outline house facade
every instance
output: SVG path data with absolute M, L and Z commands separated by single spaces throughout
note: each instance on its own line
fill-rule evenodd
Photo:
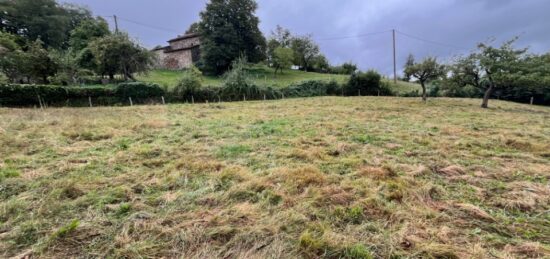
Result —
M 159 47 L 152 50 L 156 57 L 155 67 L 157 68 L 171 70 L 179 70 L 188 68 L 200 59 L 200 35 L 193 33 L 182 35 L 168 41 L 169 45 L 164 47 Z

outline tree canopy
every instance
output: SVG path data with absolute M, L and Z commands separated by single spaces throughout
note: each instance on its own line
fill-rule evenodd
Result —
M 422 97 L 423 101 L 427 101 L 426 87 L 426 83 L 432 80 L 435 80 L 445 76 L 445 66 L 438 64 L 437 59 L 433 57 L 428 57 L 418 63 L 414 62 L 408 63 L 405 68 L 405 74 L 409 75 L 416 78 L 420 83 L 422 87 Z
M 91 12 L 88 10 L 79 6 L 66 4 L 62 5 L 53 0 L 0 0 L 0 30 L 16 35 L 20 36 L 31 42 L 40 39 L 46 48 L 50 47 L 59 48 L 67 47 L 70 32 L 80 24 L 82 20 L 92 19 Z
M 244 55 L 250 62 L 256 63 L 264 60 L 265 54 L 266 41 L 258 26 L 259 24 L 259 19 L 255 14 L 257 7 L 257 3 L 253 0 L 212 0 L 207 5 L 205 10 L 200 14 L 201 18 L 198 31 L 201 35 L 201 60 L 200 65 L 204 72 L 211 74 L 221 74 L 227 71 L 234 60 Z

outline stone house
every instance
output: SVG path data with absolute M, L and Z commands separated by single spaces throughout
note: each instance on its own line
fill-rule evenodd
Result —
M 172 70 L 181 70 L 189 67 L 200 59 L 200 36 L 194 33 L 182 35 L 168 41 L 169 45 L 164 47 L 158 47 L 152 50 L 156 57 L 155 64 L 156 68 Z

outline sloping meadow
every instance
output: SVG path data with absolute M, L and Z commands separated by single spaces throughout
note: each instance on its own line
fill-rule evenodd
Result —
M 383 97 L 322 97 L 278 101 L 91 108 L 21 109 L 0 108 L 0 257 L 26 256 L 54 258 L 83 257 L 282 258 L 395 258 L 403 256 L 429 258 L 543 257 L 549 255 L 550 229 L 550 187 L 550 108 L 495 101 L 489 110 L 478 108 L 480 100 L 436 98 L 425 104 L 416 99 Z

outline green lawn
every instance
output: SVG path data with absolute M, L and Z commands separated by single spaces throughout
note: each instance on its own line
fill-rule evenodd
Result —
M 336 80 L 340 83 L 347 82 L 348 76 L 346 75 L 325 74 L 319 73 L 291 70 L 286 70 L 281 74 L 274 75 L 274 69 L 258 65 L 252 67 L 249 71 L 254 81 L 261 85 L 274 85 L 280 87 L 284 87 L 296 82 L 299 82 L 309 80 Z M 182 71 L 154 70 L 147 74 L 138 77 L 138 80 L 155 83 L 170 88 L 176 85 L 181 77 Z M 392 81 L 388 81 L 397 93 L 405 93 L 414 90 L 420 89 L 420 85 L 404 82 L 399 82 L 395 86 Z M 221 85 L 223 81 L 223 77 L 208 76 L 204 76 L 204 85 L 217 86 Z

